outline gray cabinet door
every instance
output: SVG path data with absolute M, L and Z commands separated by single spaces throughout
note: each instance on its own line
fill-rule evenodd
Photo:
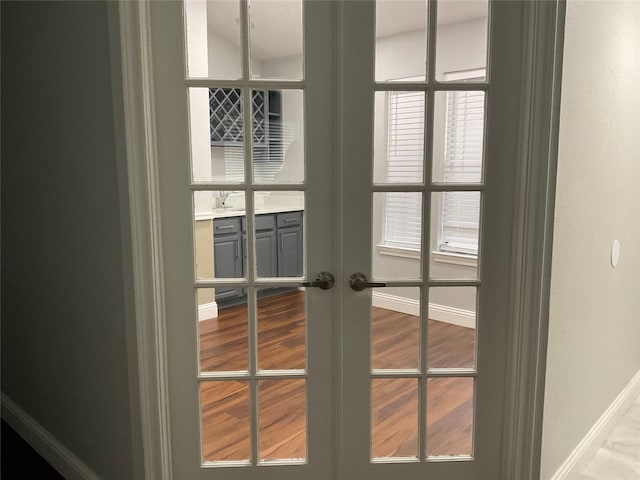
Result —
M 265 214 L 255 216 L 256 242 L 256 268 L 257 276 L 261 278 L 277 277 L 277 239 L 275 230 L 276 226 L 275 216 L 271 214 Z M 243 247 L 243 275 L 246 276 L 248 259 L 247 256 L 246 217 L 242 217 Z
M 269 277 L 275 277 L 278 275 L 276 231 L 272 230 L 271 231 L 257 232 L 256 235 L 256 240 L 257 276 L 262 278 Z
M 258 278 L 264 278 L 277 277 L 277 250 L 276 233 L 275 230 L 256 232 L 256 253 L 257 261 L 256 270 Z M 243 259 L 242 270 L 243 276 L 246 276 L 247 268 L 247 236 L 243 233 Z
M 293 277 L 302 276 L 303 272 L 303 259 L 302 225 L 298 226 L 278 229 L 278 277 Z
M 240 233 L 214 237 L 214 274 L 215 278 L 242 278 L 242 265 L 240 253 Z M 220 287 L 216 289 L 216 301 L 237 297 L 242 295 L 242 288 Z

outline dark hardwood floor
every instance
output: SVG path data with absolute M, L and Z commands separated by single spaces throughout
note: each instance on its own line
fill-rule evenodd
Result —
M 246 460 L 250 458 L 249 407 L 248 382 L 232 381 L 203 382 L 201 392 L 203 444 L 203 459 L 208 460 Z M 259 382 L 259 447 L 261 459 L 306 458 L 306 396 L 304 380 L 268 380 Z M 378 457 L 417 455 L 418 412 L 418 382 L 414 379 L 375 379 L 372 383 L 372 455 Z M 305 369 L 305 335 L 304 292 L 292 292 L 258 300 L 258 360 L 260 369 Z M 473 416 L 473 380 L 466 378 L 440 378 L 427 380 L 427 455 L 470 454 Z M 246 305 L 221 310 L 218 317 L 200 322 L 200 361 L 202 371 L 248 370 L 248 325 Z M 419 368 L 419 319 L 414 316 L 375 307 L 372 311 L 372 366 L 377 369 Z M 472 367 L 475 363 L 475 330 L 435 321 L 428 320 L 428 363 L 431 368 L 458 367 Z

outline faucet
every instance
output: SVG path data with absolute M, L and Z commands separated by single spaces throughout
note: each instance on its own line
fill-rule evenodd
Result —
M 229 196 L 238 192 L 232 191 L 219 191 L 215 200 L 216 208 L 227 208 L 226 201 L 227 201 Z

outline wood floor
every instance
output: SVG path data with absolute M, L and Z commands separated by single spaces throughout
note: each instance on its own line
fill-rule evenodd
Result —
M 246 460 L 250 458 L 249 405 L 248 383 L 237 381 L 213 381 L 202 383 L 201 390 L 203 457 L 205 461 Z M 305 380 L 262 380 L 258 385 L 259 425 L 259 448 L 261 460 L 306 458 L 306 425 Z M 372 455 L 376 457 L 417 456 L 418 410 L 418 385 L 416 379 L 375 379 L 372 383 Z M 258 362 L 261 369 L 305 369 L 305 335 L 304 292 L 292 292 L 258 300 Z M 427 380 L 427 455 L 471 454 L 473 378 L 438 378 Z M 248 326 L 246 305 L 221 310 L 218 317 L 199 322 L 201 371 L 248 370 Z M 403 368 L 417 368 L 419 364 L 419 319 L 414 316 L 375 307 L 372 311 L 372 367 L 378 369 Z M 473 367 L 475 360 L 475 330 L 435 321 L 429 319 L 428 338 L 428 365 L 433 368 L 456 367 Z

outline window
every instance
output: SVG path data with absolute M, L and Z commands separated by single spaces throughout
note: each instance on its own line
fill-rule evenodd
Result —
M 481 181 L 482 171 L 484 124 L 484 91 L 448 91 L 447 95 L 446 116 L 446 130 L 443 181 L 449 183 L 472 183 Z M 479 224 L 480 196 L 478 192 L 444 192 L 442 196 L 442 211 L 441 216 L 439 249 L 443 251 L 473 255 L 477 255 Z M 445 81 L 482 80 L 486 74 L 484 70 L 468 71 L 445 74 Z
M 387 171 L 387 182 L 392 183 L 423 183 L 423 157 L 424 111 L 425 97 L 424 92 L 399 92 L 393 91 L 388 93 Z M 421 239 L 421 195 L 396 192 L 390 192 L 386 195 L 384 244 L 391 247 L 419 250 Z
M 446 95 L 446 112 L 440 121 L 445 123 L 445 131 L 443 171 L 438 180 L 449 183 L 472 183 L 481 181 L 482 168 L 484 125 L 484 91 L 448 91 Z M 423 92 L 393 92 L 388 92 L 387 111 L 387 178 L 389 183 L 421 183 L 423 179 L 423 143 L 425 98 Z M 480 196 L 478 192 L 444 192 L 441 197 L 441 203 L 437 249 L 443 252 L 467 255 L 477 255 L 479 224 Z M 421 234 L 420 222 L 421 212 L 421 203 L 419 195 L 391 192 L 386 196 L 383 246 L 414 250 L 420 250 Z M 481 81 L 485 75 L 484 69 L 445 74 L 445 81 Z

